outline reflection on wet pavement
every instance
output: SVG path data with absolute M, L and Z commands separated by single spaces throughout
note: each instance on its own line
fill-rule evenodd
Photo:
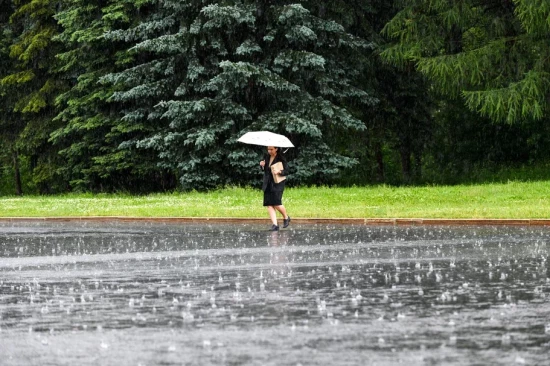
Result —
M 245 364 L 256 365 L 443 364 L 447 365 L 550 364 L 550 281 L 548 275 L 550 227 L 491 227 L 294 225 L 280 232 L 269 232 L 260 225 L 109 223 L 23 223 L 0 223 L 0 365 L 88 364 L 115 365 L 194 365 Z

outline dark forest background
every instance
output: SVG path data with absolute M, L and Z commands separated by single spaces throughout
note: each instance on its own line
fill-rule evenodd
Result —
M 286 152 L 291 171 L 291 185 L 450 184 L 513 179 L 549 179 L 550 145 L 550 4 L 546 0 L 386 1 L 346 0 L 316 1 L 101 0 L 0 0 L 0 195 L 51 194 L 70 192 L 119 192 L 142 193 L 179 190 L 205 190 L 233 185 L 258 186 L 259 180 L 258 162 L 265 149 L 236 142 L 246 131 L 267 130 L 287 135 L 297 147 Z

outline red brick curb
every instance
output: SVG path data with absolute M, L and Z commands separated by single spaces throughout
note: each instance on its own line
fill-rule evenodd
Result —
M 421 225 L 507 225 L 530 226 L 550 226 L 550 219 L 442 219 L 420 218 L 292 218 L 292 223 L 299 224 L 343 224 L 366 225 L 408 225 L 412 226 Z M 73 217 L 0 217 L 0 222 L 43 221 L 94 221 L 98 222 L 113 221 L 140 222 L 195 223 L 263 223 L 269 221 L 267 218 L 234 218 L 214 217 L 210 218 L 206 217 L 137 217 L 115 216 L 77 216 Z

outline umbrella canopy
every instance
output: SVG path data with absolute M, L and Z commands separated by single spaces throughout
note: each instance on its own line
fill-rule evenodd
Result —
M 272 146 L 284 148 L 289 148 L 294 146 L 288 138 L 282 135 L 273 133 L 268 131 L 255 131 L 246 133 L 237 140 L 243 143 L 264 146 Z

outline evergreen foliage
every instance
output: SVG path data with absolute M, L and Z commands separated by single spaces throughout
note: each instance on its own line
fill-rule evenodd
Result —
M 387 61 L 402 67 L 413 61 L 418 70 L 428 77 L 439 91 L 452 97 L 461 96 L 469 108 L 496 121 L 511 123 L 532 119 L 539 120 L 547 117 L 550 107 L 548 96 L 550 89 L 550 61 L 547 56 L 550 51 L 550 4 L 547 0 L 518 0 L 498 2 L 487 0 L 448 1 L 444 0 L 415 0 L 403 2 L 402 10 L 384 27 L 383 33 L 396 41 L 381 54 Z
M 354 160 L 335 153 L 324 137 L 331 130 L 363 130 L 365 125 L 345 105 L 350 102 L 370 106 L 376 101 L 357 82 L 365 55 L 372 47 L 371 43 L 347 33 L 342 25 L 315 15 L 302 5 L 283 1 L 236 1 L 232 2 L 178 1 L 163 1 L 151 6 L 147 18 L 136 27 L 108 32 L 107 39 L 135 41 L 136 62 L 127 70 L 105 76 L 103 80 L 114 85 L 124 85 L 126 90 L 114 93 L 113 99 L 126 106 L 124 124 L 135 133 L 123 146 L 154 150 L 162 160 L 159 166 L 177 171 L 184 189 L 210 188 L 231 183 L 253 184 L 258 181 L 258 162 L 264 149 L 244 146 L 236 142 L 239 136 L 250 130 L 270 130 L 288 135 L 296 145 L 292 152 L 293 181 L 299 183 L 313 183 L 337 173 L 339 168 L 353 166 Z
M 53 17 L 58 2 L 51 0 L 43 1 L 15 1 L 11 4 L 13 10 L 7 23 L 3 23 L 3 40 L 9 41 L 9 58 L 2 60 L 9 65 L 3 68 L 0 80 L 0 87 L 4 96 L 2 103 L 5 109 L 4 117 L 8 119 L 6 126 L 7 133 L 2 137 L 10 139 L 8 146 L 12 150 L 14 158 L 20 153 L 30 157 L 33 178 L 41 192 L 50 192 L 60 188 L 62 184 L 60 177 L 55 174 L 56 168 L 61 163 L 56 152 L 48 142 L 49 135 L 56 126 L 52 118 L 54 111 L 54 99 L 57 93 L 64 88 L 63 83 L 55 75 L 53 69 L 55 54 L 61 50 L 60 45 L 51 39 L 58 33 L 58 26 Z
M 103 1 L 66 0 L 64 8 L 55 15 L 63 30 L 56 38 L 66 46 L 67 52 L 58 54 L 59 70 L 70 80 L 72 87 L 67 91 L 59 95 L 56 100 L 59 111 L 56 120 L 62 122 L 62 127 L 53 132 L 50 140 L 61 148 L 59 153 L 68 161 L 60 170 L 74 189 L 95 191 L 128 190 L 137 191 L 157 188 L 157 184 L 142 184 L 148 180 L 162 180 L 163 176 L 159 173 L 151 157 L 134 150 L 120 149 L 119 145 L 125 141 L 124 132 L 121 128 L 119 112 L 115 105 L 108 102 L 117 88 L 99 83 L 100 77 L 126 67 L 134 55 L 125 50 L 129 46 L 123 41 L 114 41 L 103 37 L 108 30 L 126 28 L 137 25 L 140 19 L 134 6 L 126 1 Z
M 331 18 L 342 19 L 347 30 L 360 37 L 376 41 L 378 51 L 370 55 L 368 67 L 363 69 L 360 76 L 361 85 L 369 86 L 372 93 L 379 101 L 374 107 L 358 109 L 352 106 L 353 111 L 358 111 L 367 128 L 354 134 L 354 139 L 350 139 L 348 135 L 342 134 L 332 137 L 339 141 L 340 151 L 348 156 L 357 158 L 360 164 L 350 169 L 343 170 L 338 180 L 338 184 L 357 184 L 357 182 L 401 184 L 408 184 L 420 181 L 422 177 L 422 161 L 427 154 L 434 125 L 431 116 L 433 112 L 433 93 L 429 92 L 429 85 L 421 75 L 412 68 L 400 70 L 383 62 L 378 56 L 378 52 L 387 41 L 380 33 L 384 26 L 397 12 L 393 2 L 383 1 L 339 1 L 331 2 L 325 13 Z
M 0 85 L 0 146 L 3 146 L 0 150 L 0 166 L 4 167 L 2 172 L 4 176 L 9 177 L 11 184 L 11 173 L 13 168 L 16 151 L 14 142 L 16 138 L 14 132 L 23 128 L 16 125 L 12 112 L 12 101 L 6 88 Z M 0 79 L 7 75 L 13 67 L 13 63 L 9 56 L 9 47 L 13 40 L 13 35 L 9 25 L 9 19 L 14 10 L 11 1 L 0 0 Z M 21 194 L 20 190 L 16 193 Z
M 0 192 L 45 193 L 73 190 L 103 192 L 117 191 L 146 192 L 176 189 L 209 189 L 227 185 L 259 185 L 261 173 L 257 164 L 266 148 L 237 143 L 238 137 L 250 130 L 269 130 L 287 135 L 297 146 L 286 153 L 291 168 L 290 183 L 297 185 L 442 182 L 456 183 L 479 167 L 484 171 L 500 166 L 543 163 L 550 159 L 548 122 L 550 6 L 548 0 L 466 0 L 462 1 L 424 0 L 331 0 L 0 0 Z

